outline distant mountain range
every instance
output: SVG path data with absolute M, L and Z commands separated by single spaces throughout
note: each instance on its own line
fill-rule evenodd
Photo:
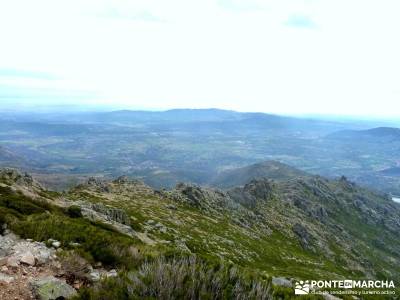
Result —
M 366 130 L 346 130 L 333 133 L 328 136 L 329 138 L 344 139 L 360 139 L 358 138 L 367 139 L 385 139 L 387 138 L 400 139 L 400 128 L 382 127 L 377 127 L 379 128 L 374 128 Z M 372 142 L 375 140 L 371 140 Z
M 0 114 L 0 144 L 7 152 L 2 154 L 0 165 L 21 167 L 30 172 L 40 175 L 42 180 L 54 188 L 62 189 L 86 177 L 99 175 L 110 178 L 125 174 L 138 177 L 155 188 L 170 188 L 180 181 L 202 184 L 227 186 L 241 183 L 238 177 L 250 178 L 252 174 L 259 171 L 239 168 L 272 160 L 284 163 L 300 170 L 333 178 L 343 175 L 356 182 L 391 194 L 400 194 L 400 179 L 395 169 L 399 162 L 400 141 L 397 128 L 379 127 L 375 129 L 376 122 L 357 121 L 351 122 L 297 118 L 259 113 L 246 113 L 214 109 L 178 109 L 160 112 L 138 111 L 89 112 L 7 113 Z M 25 163 L 18 163 L 23 158 Z

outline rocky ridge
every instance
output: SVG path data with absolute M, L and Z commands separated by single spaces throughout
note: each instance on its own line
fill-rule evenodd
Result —
M 8 171 L 2 186 L 12 187 L 15 193 L 20 192 L 31 197 L 32 201 L 46 201 L 60 208 L 62 214 L 69 216 L 68 222 L 86 220 L 113 235 L 117 232 L 129 237 L 136 248 L 136 257 L 143 247 L 153 252 L 159 249 L 208 257 L 243 267 L 249 267 L 276 278 L 300 279 L 312 276 L 320 278 L 397 278 L 400 270 L 400 245 L 396 235 L 400 229 L 400 205 L 393 202 L 386 196 L 360 187 L 342 177 L 335 181 L 316 176 L 311 176 L 279 181 L 263 178 L 254 179 L 241 186 L 223 190 L 182 183 L 171 190 L 154 190 L 138 181 L 122 177 L 112 181 L 93 179 L 67 192 L 60 194 L 47 192 L 38 185 L 23 179 L 25 175 L 16 175 Z M 40 246 L 50 246 L 56 255 L 62 250 L 54 250 L 61 247 L 71 251 L 85 247 L 85 241 L 66 241 L 44 240 L 45 244 L 31 241 L 23 241 Z M 119 272 L 98 268 L 85 268 L 85 277 L 90 282 L 97 282 L 101 277 L 114 276 Z M 12 274 L 4 274 L 3 282 L 9 281 Z M 24 259 L 23 266 L 32 259 L 28 254 Z M 0 255 L 9 256 L 5 251 L 0 251 Z M 288 283 L 281 280 L 274 280 L 284 285 Z M 3 205 L 8 209 L 10 203 L 6 201 Z M 2 190 L 0 190 L 0 206 L 2 202 Z M 39 261 L 32 250 L 35 262 Z

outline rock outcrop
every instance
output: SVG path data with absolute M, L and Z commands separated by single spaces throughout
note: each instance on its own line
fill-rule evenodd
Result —
M 312 242 L 312 237 L 306 228 L 302 224 L 296 223 L 293 227 L 292 229 L 294 233 L 298 236 L 301 246 L 306 250 L 311 250 L 313 249 Z
M 0 170 L 0 181 L 12 185 L 14 184 L 30 188 L 35 188 L 42 189 L 42 186 L 35 180 L 33 178 L 30 174 L 26 173 L 21 173 L 18 171 L 14 169 L 10 168 L 3 168 L 1 169 Z
M 108 206 L 101 204 L 92 204 L 91 207 L 93 210 L 105 216 L 111 221 L 117 222 L 126 225 L 130 225 L 130 220 L 128 216 L 124 210 L 109 206 Z
M 247 207 L 254 208 L 258 201 L 267 201 L 273 194 L 273 185 L 271 181 L 267 179 L 253 179 L 243 187 L 239 187 L 232 189 L 228 191 L 228 195 L 236 202 L 241 204 Z
M 52 276 L 42 278 L 34 279 L 30 282 L 33 292 L 35 296 L 38 300 L 44 300 L 65 299 L 69 299 L 77 295 L 76 290 L 69 285 L 63 281 Z
M 0 235 L 0 261 L 7 265 L 11 267 L 16 267 L 21 264 L 30 265 L 28 266 L 42 265 L 46 264 L 50 262 L 56 258 L 56 250 L 47 247 L 44 243 L 21 239 L 12 233 L 8 232 L 4 235 Z

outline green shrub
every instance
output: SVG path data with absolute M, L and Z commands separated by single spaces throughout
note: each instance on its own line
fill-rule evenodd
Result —
M 73 205 L 69 207 L 68 206 L 67 213 L 71 218 L 81 218 L 82 216 L 81 208 L 80 207 L 76 205 Z
M 44 200 L 30 198 L 24 195 L 20 192 L 15 191 L 8 187 L 0 187 L 0 207 L 4 207 L 14 211 L 14 213 L 17 212 L 22 215 L 26 215 L 37 214 L 43 213 L 47 211 L 54 212 L 61 211 L 61 209 L 55 206 Z
M 128 272 L 117 278 L 109 279 L 96 285 L 92 288 L 82 290 L 77 298 L 86 300 L 99 299 L 107 300 L 116 299 L 207 299 L 271 299 L 272 292 L 270 281 L 263 277 L 263 276 L 222 264 L 212 266 L 201 260 L 193 256 L 186 258 L 177 258 L 171 259 L 159 258 L 150 262 L 143 263 L 138 270 Z
M 79 243 L 82 250 L 94 261 L 99 261 L 110 266 L 122 265 L 131 266 L 133 263 L 126 254 L 130 246 L 141 242 L 116 232 L 112 232 L 106 229 L 99 227 L 84 219 L 80 219 L 70 218 L 61 214 L 41 214 L 29 216 L 24 220 L 14 223 L 12 229 L 23 238 L 31 238 L 40 241 L 46 241 L 49 239 L 55 239 L 61 242 L 64 247 L 69 248 L 71 243 Z
M 89 270 L 89 265 L 88 261 L 84 258 L 76 251 L 69 251 L 60 256 L 60 261 L 68 281 L 72 283 L 77 279 L 82 280 L 86 280 L 86 276 Z

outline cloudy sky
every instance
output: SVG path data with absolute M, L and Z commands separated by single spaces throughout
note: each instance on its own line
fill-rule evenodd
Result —
M 217 107 L 245 111 L 258 111 L 291 114 L 307 113 L 386 116 L 400 116 L 400 2 L 395 0 L 149 0 L 14 0 L 0 2 L 0 104 L 103 104 L 121 107 L 148 109 Z

